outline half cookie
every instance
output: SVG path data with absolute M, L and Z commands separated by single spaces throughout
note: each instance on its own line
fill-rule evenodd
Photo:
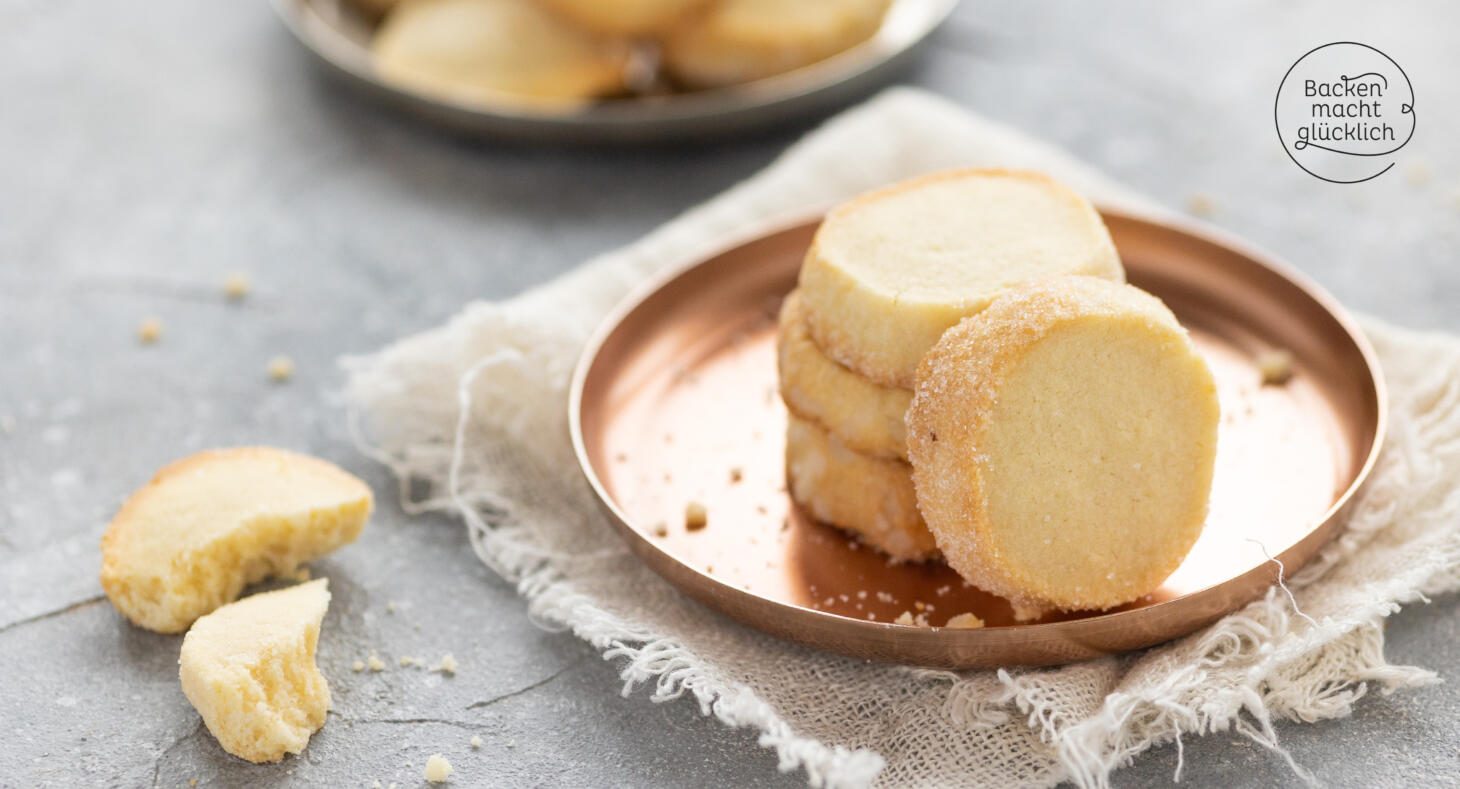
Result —
M 854 533 L 864 542 L 898 560 L 919 560 L 937 555 L 937 545 L 919 515 L 909 467 L 901 461 L 875 458 L 859 454 L 849 449 L 818 425 L 790 415 L 787 433 L 786 466 L 791 497 L 816 519 Z
M 101 583 L 112 604 L 136 625 L 168 634 L 185 630 L 195 619 L 237 598 L 247 585 L 278 575 L 293 573 L 300 565 L 357 539 L 373 507 L 372 493 L 363 482 L 328 462 L 267 446 L 202 452 L 162 468 L 150 483 L 133 494 L 110 523 L 102 539 Z
M 1078 273 L 1122 282 L 1124 275 L 1113 243 L 1095 208 L 1084 198 L 1040 173 L 996 170 L 959 170 L 921 177 L 861 196 L 833 210 L 820 226 L 799 276 L 811 335 L 829 357 L 882 385 L 912 389 L 918 363 L 944 332 L 964 318 L 979 312 L 1004 288 L 1027 280 Z
M 882 386 L 858 375 L 824 355 L 809 335 L 799 292 L 791 292 L 781 310 L 778 338 L 779 383 L 782 397 L 791 411 L 826 428 L 847 447 L 858 452 L 883 458 L 907 460 L 905 415 L 913 393 L 909 390 Z
M 1087 277 L 1068 277 L 1018 287 L 945 334 L 922 363 L 908 419 L 910 452 L 919 505 L 949 564 L 970 582 L 1027 608 L 1108 609 L 1148 594 L 1176 569 L 1202 532 L 1213 475 L 1220 412 L 1212 375 L 1174 315 L 1156 298 L 1133 287 Z

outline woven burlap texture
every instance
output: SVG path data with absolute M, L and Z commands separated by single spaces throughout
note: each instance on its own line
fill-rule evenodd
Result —
M 347 363 L 347 400 L 361 446 L 398 474 L 410 511 L 447 511 L 463 517 L 480 560 L 516 584 L 538 623 L 572 631 L 621 666 L 625 693 L 647 683 L 656 701 L 688 695 L 726 725 L 755 728 L 786 770 L 802 768 L 813 786 L 1048 786 L 1062 781 L 1104 787 L 1112 771 L 1155 744 L 1213 731 L 1235 730 L 1282 754 L 1272 720 L 1311 721 L 1345 716 L 1364 693 L 1435 682 L 1431 671 L 1388 664 L 1383 652 L 1383 619 L 1405 605 L 1460 585 L 1460 341 L 1364 322 L 1391 389 L 1390 431 L 1381 460 L 1339 539 L 1289 583 L 1294 599 L 1281 589 L 1189 637 L 1148 651 L 1052 669 L 950 672 L 871 664 L 789 644 L 740 625 L 689 601 L 630 555 L 598 509 L 572 455 L 565 414 L 570 372 L 589 334 L 612 307 L 648 277 L 778 218 L 829 206 L 856 193 L 919 173 L 961 165 L 1041 169 L 1099 201 L 1132 210 L 1160 211 L 1059 151 L 923 93 L 899 88 L 841 115 L 791 148 L 765 171 L 626 248 L 597 258 L 556 280 L 508 301 L 470 304 L 448 324 Z

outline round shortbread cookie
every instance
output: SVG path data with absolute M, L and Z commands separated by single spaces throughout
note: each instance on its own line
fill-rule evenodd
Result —
M 902 461 L 879 459 L 853 452 L 817 424 L 791 415 L 788 422 L 786 460 L 790 496 L 816 519 L 854 533 L 865 543 L 898 560 L 918 560 L 937 556 L 937 545 L 919 515 L 909 467 Z
M 882 458 L 907 460 L 905 415 L 913 393 L 909 390 L 881 386 L 856 374 L 823 354 L 809 335 L 799 294 L 793 291 L 787 298 L 781 310 L 777 342 L 780 392 L 790 411 L 827 429 L 843 444 L 854 451 Z
M 357 539 L 374 505 L 371 491 L 362 481 L 330 463 L 304 455 L 267 447 L 245 447 L 202 452 L 168 465 L 126 501 L 103 534 L 100 582 L 113 605 L 136 625 L 168 634 L 185 630 L 198 618 L 237 598 L 246 586 L 272 576 L 292 575 L 300 565 Z
M 795 3 L 782 0 L 722 0 L 671 29 L 662 42 L 662 57 L 667 70 L 680 82 L 691 87 L 705 88 L 739 84 L 782 73 L 825 59 L 873 36 L 880 26 L 891 0 L 804 0 Z
M 384 79 L 452 100 L 544 106 L 571 106 L 624 89 L 629 47 L 576 28 L 529 0 L 406 0 L 391 11 L 371 42 L 377 70 Z
M 330 600 L 326 578 L 287 588 L 258 594 L 222 607 L 198 620 L 184 637 L 179 658 L 179 675 L 183 691 L 219 744 L 230 754 L 255 763 L 279 762 L 286 753 L 301 754 L 313 733 L 325 724 L 331 700 L 329 685 L 315 663 L 320 628 Z
M 1078 273 L 1122 282 L 1124 275 L 1115 247 L 1097 211 L 1086 199 L 1040 173 L 997 170 L 956 170 L 918 177 L 859 197 L 831 211 L 818 230 L 799 277 L 812 336 L 827 355 L 864 376 L 884 385 L 911 389 L 919 361 L 947 329 L 984 308 L 1002 289 L 1027 280 Z
M 602 34 L 620 36 L 639 36 L 664 32 L 688 14 L 706 5 L 709 0 L 537 0 L 572 23 Z
M 1108 609 L 1148 594 L 1178 567 L 1202 531 L 1213 476 L 1219 417 L 1216 385 L 1185 330 L 1160 300 L 1133 287 L 1087 277 L 1067 277 L 1019 286 L 999 297 L 987 309 L 947 332 L 922 362 L 908 419 L 909 445 L 919 506 L 948 563 L 971 583 L 1025 607 L 1075 610 Z

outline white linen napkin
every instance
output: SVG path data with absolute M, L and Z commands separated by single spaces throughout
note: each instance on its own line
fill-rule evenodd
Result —
M 431 495 L 406 504 L 411 511 L 444 510 L 463 516 L 480 559 L 517 584 L 537 622 L 570 630 L 621 664 L 625 690 L 652 682 L 655 700 L 689 694 L 726 725 L 757 728 L 784 770 L 802 768 L 815 786 L 913 785 L 1048 786 L 1067 779 L 1083 786 L 1105 786 L 1112 771 L 1156 743 L 1230 727 L 1279 752 L 1273 718 L 1309 721 L 1344 716 L 1370 686 L 1386 691 L 1434 682 L 1431 671 L 1388 664 L 1383 653 L 1383 619 L 1405 603 L 1460 588 L 1460 338 L 1407 332 L 1365 319 L 1392 393 L 1390 434 L 1380 463 L 1341 536 L 1290 583 L 1295 599 L 1278 590 L 1196 634 L 1148 651 L 1051 669 L 951 672 L 872 664 L 794 645 L 741 626 L 685 598 L 630 555 L 598 509 L 574 461 L 566 426 L 566 389 L 582 344 L 606 312 L 644 278 L 776 218 L 830 205 L 861 191 L 931 170 L 960 166 L 1002 166 L 1044 170 L 1101 203 L 1150 212 L 1159 210 L 1058 150 L 921 92 L 896 88 L 834 119 L 794 146 L 765 171 L 626 248 L 597 258 L 559 279 L 505 302 L 468 304 L 449 324 L 348 362 L 347 399 L 364 448 L 396 471 L 403 489 L 428 483 Z

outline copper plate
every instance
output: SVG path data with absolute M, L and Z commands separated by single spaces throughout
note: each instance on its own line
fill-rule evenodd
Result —
M 784 74 L 726 88 L 603 100 L 566 110 L 464 101 L 393 84 L 377 74 L 368 46 L 375 25 L 348 0 L 273 0 L 272 6 L 296 39 L 330 70 L 375 97 L 415 115 L 456 130 L 482 136 L 540 143 L 639 143 L 724 137 L 833 109 L 867 93 L 888 81 L 913 55 L 956 6 L 957 0 L 894 0 L 879 31 L 872 38 L 830 58 Z
M 1032 623 L 1015 623 L 1008 602 L 968 587 L 943 564 L 893 565 L 836 529 L 810 521 L 787 499 L 782 455 L 785 412 L 776 391 L 773 315 L 794 281 L 816 222 L 766 233 L 674 273 L 615 314 L 587 349 L 575 375 L 570 402 L 572 435 L 582 469 L 627 543 L 650 567 L 690 596 L 755 628 L 810 645 L 864 658 L 946 667 L 1060 663 L 1145 647 L 1191 632 L 1258 596 L 1277 579 L 1279 559 L 1290 575 L 1336 533 L 1345 509 L 1374 463 L 1384 429 L 1384 390 L 1371 348 L 1336 302 L 1300 275 L 1269 257 L 1216 234 L 1106 212 L 1105 216 L 1132 283 L 1160 296 L 1187 326 L 1216 375 L 1224 415 L 1211 514 L 1201 539 L 1181 567 L 1150 597 L 1112 612 L 1062 615 Z M 1263 385 L 1254 358 L 1274 348 L 1292 352 L 1296 374 L 1285 386 Z M 683 512 L 691 500 L 708 507 L 708 527 L 687 531 Z M 963 611 L 975 613 L 989 624 L 976 630 L 937 627 Z M 923 613 L 933 628 L 891 624 L 901 612 Z

